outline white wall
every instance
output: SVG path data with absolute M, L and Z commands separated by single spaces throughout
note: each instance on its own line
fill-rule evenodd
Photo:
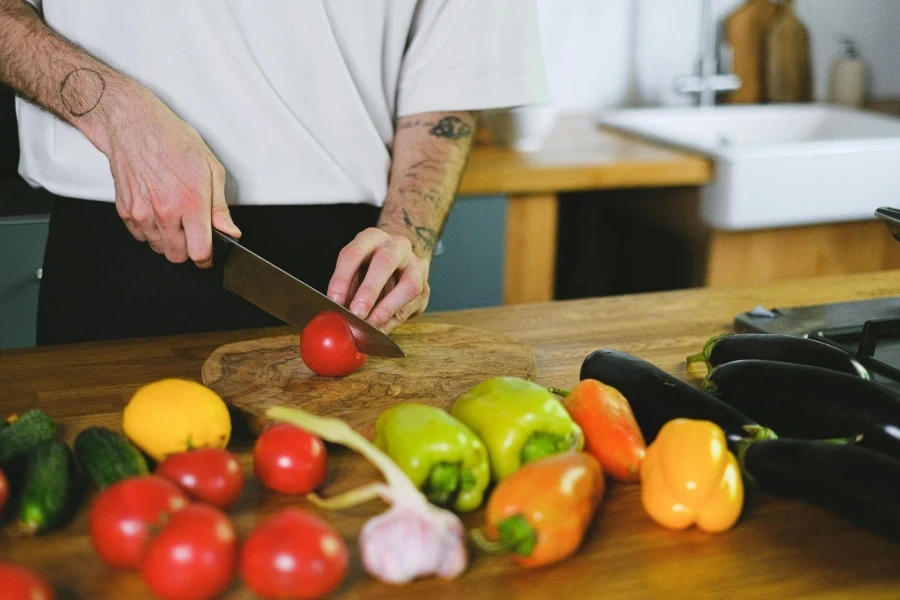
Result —
M 692 99 L 675 93 L 672 88 L 674 77 L 695 72 L 699 43 L 701 0 L 537 0 L 543 43 L 554 102 L 563 110 L 582 110 L 631 105 L 673 105 L 690 103 Z M 900 92 L 900 0 L 795 0 L 798 15 L 811 32 L 815 92 L 818 99 L 826 98 L 830 68 L 840 49 L 838 36 L 854 37 L 871 71 L 872 98 L 898 98 Z M 719 10 L 723 18 L 741 4 L 744 0 L 719 0 Z

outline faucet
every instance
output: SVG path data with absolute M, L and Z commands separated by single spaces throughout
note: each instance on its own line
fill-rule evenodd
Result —
M 675 90 L 682 94 L 693 93 L 698 94 L 698 105 L 703 106 L 714 106 L 717 92 L 737 90 L 741 85 L 740 77 L 732 73 L 719 74 L 718 69 L 717 45 L 718 39 L 718 13 L 716 0 L 703 0 L 702 5 L 701 37 L 700 44 L 699 74 L 679 77 L 675 82 Z

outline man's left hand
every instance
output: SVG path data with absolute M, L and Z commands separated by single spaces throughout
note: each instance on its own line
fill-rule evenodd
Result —
M 328 286 L 328 296 L 334 301 L 349 308 L 353 313 L 388 334 L 407 320 L 424 312 L 430 296 L 428 281 L 430 262 L 416 255 L 408 238 L 401 235 L 392 235 L 382 229 L 369 228 L 359 234 L 340 252 L 334 274 Z

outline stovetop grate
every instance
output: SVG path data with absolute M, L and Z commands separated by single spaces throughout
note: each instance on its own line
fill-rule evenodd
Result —
M 888 318 L 886 319 L 875 319 L 866 321 L 860 326 L 830 328 L 810 333 L 808 337 L 842 349 L 853 355 L 857 361 L 871 372 L 877 373 L 897 384 L 900 384 L 900 318 Z

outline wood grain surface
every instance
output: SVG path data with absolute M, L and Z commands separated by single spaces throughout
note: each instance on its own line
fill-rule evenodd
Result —
M 761 103 L 763 99 L 764 53 L 766 29 L 771 19 L 777 11 L 777 5 L 770 0 L 747 0 L 747 2 L 737 9 L 725 20 L 724 27 L 725 36 L 733 52 L 733 72 L 741 78 L 741 87 L 726 96 L 727 103 L 756 104 Z
M 492 377 L 506 375 L 534 379 L 536 373 L 533 353 L 527 346 L 495 332 L 437 323 L 413 322 L 398 330 L 392 337 L 408 356 L 402 359 L 381 359 L 371 356 L 361 369 L 349 376 L 337 379 L 318 377 L 302 362 L 298 349 L 298 334 L 228 344 L 213 352 L 202 367 L 202 380 L 245 416 L 252 430 L 258 432 L 266 427 L 265 411 L 272 406 L 292 406 L 323 416 L 330 416 L 342 419 L 365 435 L 372 436 L 376 419 L 383 410 L 402 402 L 422 402 L 448 410 L 455 400 L 478 383 Z
M 765 72 L 764 83 L 766 91 L 765 101 L 771 103 L 812 102 L 812 76 L 810 38 L 808 31 L 797 17 L 793 7 L 793 0 L 785 0 L 780 6 L 778 14 L 771 20 L 767 33 L 765 56 Z
M 346 540 L 351 554 L 349 575 L 335 596 L 341 598 L 475 600 L 501 598 L 607 598 L 643 600 L 703 599 L 897 599 L 900 594 L 900 546 L 860 529 L 823 510 L 802 503 L 751 495 L 745 515 L 734 530 L 718 536 L 695 531 L 671 532 L 657 527 L 642 511 L 638 487 L 612 484 L 579 552 L 564 563 L 535 571 L 516 567 L 504 556 L 487 556 L 472 550 L 470 571 L 456 581 L 424 580 L 396 589 L 373 580 L 361 569 L 357 541 L 362 524 L 385 507 L 378 501 L 341 513 L 321 512 L 299 498 L 283 496 L 261 489 L 252 476 L 251 439 L 237 435 L 231 447 L 240 454 L 248 482 L 232 517 L 242 537 L 270 513 L 287 506 L 301 506 L 322 515 Z M 696 351 L 710 335 L 730 329 L 735 314 L 755 306 L 782 307 L 900 295 L 900 271 L 834 277 L 731 289 L 699 290 L 552 303 L 530 304 L 426 316 L 422 320 L 481 328 L 509 336 L 534 349 L 539 383 L 567 387 L 576 382 L 581 362 L 590 351 L 603 347 L 620 348 L 686 378 L 683 357 Z M 169 376 L 199 378 L 202 365 L 215 349 L 227 343 L 292 333 L 282 328 L 8 351 L 0 352 L 0 414 L 41 406 L 61 422 L 67 442 L 88 424 L 120 428 L 122 407 L 142 383 Z M 144 600 L 152 597 L 135 574 L 113 572 L 92 555 L 84 509 L 70 525 L 37 539 L 14 539 L 12 526 L 0 529 L 0 561 L 16 561 L 38 569 L 52 581 L 61 600 Z M 329 458 L 329 479 L 322 493 L 327 496 L 374 479 L 376 471 L 353 453 L 332 449 Z M 248 600 L 255 596 L 236 581 L 226 598 Z M 463 519 L 471 527 L 483 523 L 480 511 Z
M 597 126 L 594 117 L 588 114 L 561 115 L 554 130 L 537 152 L 523 152 L 490 146 L 478 146 L 473 149 L 459 187 L 460 195 L 497 194 L 523 195 L 556 193 L 570 191 L 642 187 L 661 187 L 687 185 L 704 185 L 712 179 L 713 163 L 704 157 L 644 141 Z

